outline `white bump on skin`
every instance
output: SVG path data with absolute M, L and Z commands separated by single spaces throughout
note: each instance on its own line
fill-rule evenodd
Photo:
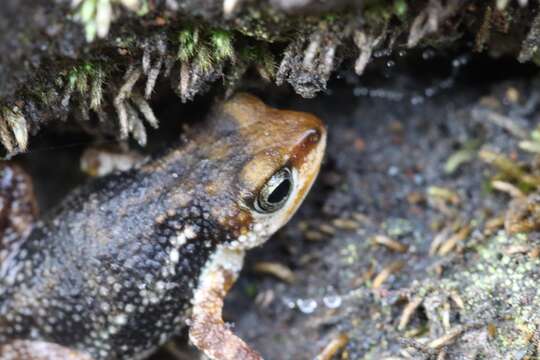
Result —
M 165 286 L 165 283 L 162 281 L 158 281 L 156 284 L 156 288 L 159 292 L 160 291 L 164 290 Z
M 176 248 L 172 248 L 169 254 L 170 261 L 174 264 L 178 263 L 180 255 L 178 250 Z
M 171 240 L 173 241 L 171 241 L 174 246 L 178 248 L 182 246 L 187 242 L 185 241 L 192 239 L 196 237 L 196 234 L 194 230 L 194 226 L 188 225 L 181 232 L 177 233 L 176 237 Z
M 178 248 L 186 243 L 186 238 L 184 233 L 180 233 L 175 237 L 174 237 L 172 241 L 171 241 L 174 246 Z
M 186 226 L 183 232 L 186 238 L 188 239 L 192 239 L 196 237 L 196 234 L 194 230 L 194 227 L 190 225 L 189 225 L 187 226 Z
M 152 293 L 151 295 L 150 293 L 149 299 L 150 303 L 155 304 L 157 304 L 159 301 L 159 297 Z
M 114 319 L 114 323 L 118 325 L 125 325 L 127 322 L 127 316 L 124 314 L 118 314 Z

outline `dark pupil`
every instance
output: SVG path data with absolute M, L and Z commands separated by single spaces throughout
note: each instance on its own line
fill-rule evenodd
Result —
M 268 202 L 271 203 L 278 203 L 282 201 L 289 193 L 290 187 L 291 187 L 291 183 L 289 179 L 284 179 L 273 191 L 268 197 Z

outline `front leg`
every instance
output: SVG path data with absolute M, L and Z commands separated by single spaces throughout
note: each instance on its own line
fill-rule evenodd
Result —
M 0 345 L 0 360 L 93 360 L 89 355 L 69 349 L 53 343 L 39 341 L 16 340 L 8 344 Z
M 262 357 L 249 347 L 245 342 L 235 335 L 231 331 L 224 322 L 222 318 L 223 300 L 228 291 L 234 283 L 242 266 L 244 255 L 244 251 L 219 248 L 201 274 L 198 286 L 194 294 L 193 303 L 193 313 L 190 325 L 189 336 L 192 343 L 208 357 L 215 360 L 262 360 Z

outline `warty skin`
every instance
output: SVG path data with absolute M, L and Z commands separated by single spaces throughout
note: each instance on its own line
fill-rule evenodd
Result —
M 0 170 L 0 296 L 0 359 L 144 359 L 187 325 L 191 342 L 211 359 L 255 360 L 262 358 L 227 327 L 221 318 L 222 300 L 240 272 L 245 251 L 264 242 L 290 219 L 308 192 L 319 170 L 325 148 L 326 132 L 320 120 L 310 114 L 272 109 L 251 95 L 238 94 L 229 100 L 216 106 L 207 121 L 176 146 L 151 158 L 130 170 L 95 179 L 71 194 L 53 211 L 40 220 L 35 220 L 36 210 L 30 179 L 18 167 L 4 164 Z M 281 203 L 270 211 L 262 209 L 269 201 L 283 198 Z M 288 179 L 280 191 L 271 184 L 280 184 L 281 175 Z M 261 200 L 262 189 L 268 189 L 270 196 Z

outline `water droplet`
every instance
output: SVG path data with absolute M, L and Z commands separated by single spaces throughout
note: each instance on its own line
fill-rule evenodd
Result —
M 310 314 L 314 312 L 317 307 L 317 302 L 313 299 L 297 299 L 296 304 L 301 312 L 305 313 L 306 314 Z
M 353 95 L 358 97 L 359 96 L 366 96 L 369 94 L 369 90 L 365 87 L 355 87 L 353 90 Z
M 428 60 L 433 58 L 435 55 L 435 51 L 432 49 L 427 49 L 422 53 L 422 57 L 424 60 Z
M 327 308 L 334 309 L 340 307 L 342 303 L 342 298 L 338 295 L 328 295 L 324 297 L 323 298 L 323 302 Z
M 286 306 L 290 309 L 294 309 L 295 307 L 295 302 L 291 299 L 287 297 L 286 297 L 282 299 L 282 300 L 285 305 Z
M 463 56 L 456 57 L 456 58 L 452 60 L 452 65 L 455 69 L 456 68 L 466 65 L 469 61 L 469 57 L 465 55 L 461 55 Z
M 436 93 L 436 88 L 432 87 L 429 87 L 424 90 L 424 95 L 425 93 L 426 97 L 431 97 L 435 95 Z
M 390 166 L 387 171 L 388 175 L 393 177 L 399 174 L 399 168 L 395 166 Z
M 425 100 L 423 96 L 418 95 L 411 97 L 411 104 L 413 105 L 417 105 L 422 104 Z
M 391 55 L 392 51 L 391 49 L 381 49 L 373 52 L 373 57 L 375 58 L 379 58 Z

